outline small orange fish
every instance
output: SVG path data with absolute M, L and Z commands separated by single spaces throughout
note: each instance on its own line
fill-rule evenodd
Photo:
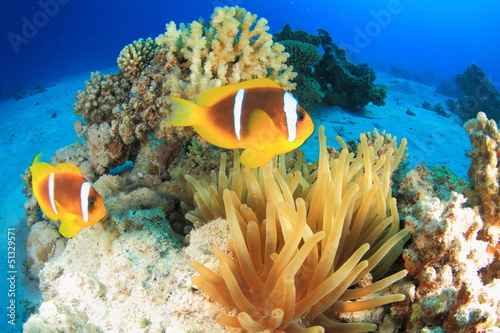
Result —
M 30 168 L 32 175 L 32 186 L 34 195 L 38 202 L 44 214 L 50 219 L 61 221 L 59 232 L 65 237 L 69 238 L 75 236 L 82 228 L 95 224 L 105 216 L 106 212 L 103 199 L 90 184 L 86 181 L 78 167 L 70 163 L 62 163 L 55 165 L 51 165 L 47 163 L 39 162 L 41 152 L 35 158 Z
M 254 79 L 240 83 L 214 88 L 200 95 L 197 100 L 199 105 L 176 97 L 170 97 L 172 111 L 166 121 L 173 126 L 193 126 L 200 136 L 209 142 L 220 147 L 229 149 L 240 148 L 245 149 L 240 158 L 241 163 L 252 168 L 262 166 L 269 162 L 274 156 L 288 152 L 301 146 L 308 137 L 313 133 L 314 125 L 311 118 L 298 103 L 291 93 L 284 91 L 279 84 L 269 79 Z

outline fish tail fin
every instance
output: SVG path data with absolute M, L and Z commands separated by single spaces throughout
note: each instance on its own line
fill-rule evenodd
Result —
M 34 158 L 32 164 L 33 165 L 37 163 L 39 163 L 39 161 L 43 152 L 41 152 L 37 154 Z
M 170 97 L 169 99 L 171 103 L 171 114 L 167 117 L 166 122 L 174 126 L 191 126 L 200 124 L 199 117 L 201 116 L 200 111 L 205 108 L 198 105 L 189 101 L 176 97 Z

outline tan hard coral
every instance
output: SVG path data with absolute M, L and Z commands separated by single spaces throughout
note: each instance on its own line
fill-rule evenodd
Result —
M 362 310 L 405 299 L 402 294 L 376 296 L 377 292 L 406 275 L 404 270 L 372 284 L 360 288 L 348 289 L 371 272 L 375 276 L 380 277 L 400 253 L 407 234 L 406 230 L 399 230 L 399 218 L 395 199 L 391 199 L 390 178 L 404 154 L 405 142 L 396 150 L 393 144 L 380 157 L 376 153 L 387 142 L 381 134 L 371 142 L 362 134 L 357 156 L 344 149 L 334 159 L 327 153 L 326 138 L 320 129 L 320 159 L 317 166 L 310 169 L 303 163 L 288 164 L 283 155 L 274 159 L 274 164 L 252 170 L 241 166 L 236 162 L 228 179 L 223 172 L 212 176 L 213 186 L 187 178 L 194 188 L 197 210 L 187 214 L 189 219 L 199 221 L 225 215 L 229 225 L 231 256 L 216 246 L 211 249 L 220 261 L 217 273 L 194 261 L 189 265 L 201 275 L 193 278 L 193 282 L 219 303 L 239 310 L 237 317 L 221 317 L 217 321 L 227 326 L 242 327 L 251 332 L 277 328 L 290 332 L 308 331 L 359 332 L 375 330 L 377 325 L 366 323 L 340 323 L 332 318 L 332 312 L 348 312 Z
M 296 86 L 289 81 L 297 75 L 285 63 L 288 57 L 282 45 L 273 42 L 271 34 L 267 33 L 268 27 L 265 18 L 257 19 L 257 15 L 251 13 L 240 7 L 216 7 L 210 22 L 206 25 L 201 21 L 195 21 L 188 25 L 182 24 L 178 27 L 173 21 L 166 25 L 166 32 L 155 39 L 156 44 L 166 51 L 165 57 L 171 73 L 166 73 L 165 81 L 169 84 L 173 95 L 192 100 L 205 91 L 218 86 L 237 83 L 255 78 L 267 77 L 276 81 L 286 90 L 291 90 Z M 184 68 L 190 69 L 187 73 Z
M 150 61 L 153 57 L 156 46 L 154 42 L 151 38 L 143 39 L 142 38 L 128 45 L 121 51 L 119 56 L 117 60 L 119 68 L 125 73 L 125 76 L 134 76 L 139 75 L 142 70 L 148 65 Z
M 490 224 L 500 226 L 500 166 L 499 162 L 500 158 L 500 133 L 494 120 L 489 120 L 484 112 L 479 112 L 476 119 L 471 119 L 464 124 L 464 128 L 469 134 L 473 149 L 468 155 L 473 159 L 469 172 L 474 191 L 478 195 L 481 209 L 481 215 L 485 221 Z

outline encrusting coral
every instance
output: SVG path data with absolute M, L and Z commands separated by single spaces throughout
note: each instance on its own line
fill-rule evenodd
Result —
M 433 328 L 435 332 L 499 332 L 493 329 L 500 317 L 500 279 L 495 278 L 495 271 L 498 275 L 497 260 L 489 248 L 499 243 L 500 228 L 489 228 L 482 220 L 476 209 L 461 207 L 465 201 L 464 196 L 455 192 L 450 200 L 441 202 L 437 197 L 424 196 L 413 205 L 411 215 L 405 218 L 405 225 L 412 236 L 412 243 L 402 254 L 410 276 L 414 279 L 413 284 L 406 292 L 410 301 L 408 304 L 394 304 L 397 317 L 406 323 L 402 328 L 407 332 L 421 332 L 425 329 Z
M 493 195 L 497 195 L 498 185 L 496 144 L 498 137 L 495 122 L 487 119 L 485 113 L 479 113 L 477 118 L 466 123 L 465 128 L 469 133 L 473 148 L 470 155 L 473 159 L 469 173 L 473 188 L 467 188 L 468 184 L 452 174 L 444 168 L 426 168 L 423 162 L 407 173 L 397 189 L 398 208 L 412 237 L 409 246 L 403 250 L 403 258 L 409 274 L 408 279 L 398 286 L 398 290 L 407 296 L 408 301 L 393 304 L 393 311 L 395 315 L 392 319 L 398 322 L 398 327 L 406 332 L 498 332 L 500 313 L 500 279 L 499 258 L 500 226 L 494 224 L 498 222 L 494 208 L 496 203 Z M 467 197 L 457 191 L 465 193 Z
M 404 230 L 399 231 L 399 217 L 390 186 L 391 175 L 403 157 L 406 144 L 405 139 L 396 151 L 395 139 L 380 134 L 370 140 L 362 133 L 357 155 L 351 154 L 340 138 L 343 148 L 336 158 L 329 157 L 322 127 L 320 133 L 320 159 L 315 167 L 306 166 L 300 155 L 298 161 L 292 164 L 282 155 L 266 166 L 253 170 L 241 167 L 236 160 L 229 178 L 225 175 L 224 158 L 218 175 L 212 173 L 212 186 L 187 176 L 198 208 L 187 216 L 199 224 L 219 216 L 226 216 L 231 234 L 230 248 L 235 258 L 213 245 L 212 250 L 219 260 L 219 275 L 194 260 L 189 265 L 201 275 L 193 277 L 193 283 L 203 290 L 219 303 L 239 310 L 237 317 L 220 317 L 218 322 L 228 326 L 241 327 L 252 332 L 273 328 L 281 328 L 288 332 L 309 331 L 362 332 L 376 329 L 376 325 L 365 323 L 341 323 L 329 318 L 329 312 L 349 312 L 367 309 L 405 299 L 401 294 L 372 297 L 373 294 L 405 276 L 404 270 L 364 287 L 348 289 L 370 273 L 377 277 L 383 275 L 401 251 L 408 232 Z M 379 156 L 379 149 L 386 148 Z
M 193 133 L 191 128 L 173 127 L 162 121 L 170 112 L 169 95 L 191 100 L 209 89 L 223 85 L 236 83 L 255 78 L 270 78 L 277 82 L 287 91 L 296 87 L 291 81 L 296 75 L 286 63 L 288 56 L 281 44 L 274 43 L 266 20 L 239 7 L 217 7 L 208 23 L 201 20 L 186 24 L 167 23 L 165 33 L 153 39 L 143 39 L 126 46 L 117 60 L 122 71 L 117 74 L 92 73 L 84 91 L 79 92 L 74 106 L 76 114 L 81 116 L 86 124 L 78 126 L 86 136 L 91 162 L 98 176 L 128 160 L 134 160 L 138 149 L 153 136 L 158 140 L 167 140 L 170 146 L 182 146 Z
M 38 279 L 38 274 L 46 262 L 55 258 L 61 254 L 65 247 L 66 239 L 59 234 L 57 226 L 45 221 L 39 221 L 30 228 L 28 237 L 26 242 L 27 254 L 27 264 L 29 277 L 32 279 Z

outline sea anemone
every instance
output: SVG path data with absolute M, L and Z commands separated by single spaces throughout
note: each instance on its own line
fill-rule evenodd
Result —
M 406 144 L 404 138 L 398 150 L 394 139 L 378 133 L 370 140 L 362 133 L 356 157 L 341 140 L 343 150 L 333 159 L 328 152 L 323 127 L 320 127 L 320 157 L 316 166 L 306 166 L 303 158 L 287 167 L 285 156 L 280 156 L 266 166 L 253 170 L 242 167 L 236 162 L 228 179 L 222 166 L 217 178 L 214 173 L 212 185 L 186 177 L 193 188 L 197 210 L 188 214 L 189 219 L 199 222 L 221 216 L 227 218 L 231 237 L 230 244 L 231 256 L 214 245 L 212 250 L 219 260 L 219 275 L 196 261 L 190 262 L 190 266 L 201 275 L 193 277 L 193 283 L 219 303 L 239 310 L 237 317 L 219 317 L 218 322 L 227 326 L 241 327 L 250 332 L 279 328 L 289 332 L 312 331 L 358 332 L 376 330 L 376 325 L 368 323 L 340 323 L 328 318 L 325 311 L 346 312 L 362 310 L 405 299 L 401 294 L 377 296 L 373 294 L 405 276 L 405 269 L 365 287 L 350 288 L 371 272 L 374 277 L 382 276 L 400 253 L 409 232 L 399 229 L 399 216 L 390 187 L 391 175 L 403 157 Z

